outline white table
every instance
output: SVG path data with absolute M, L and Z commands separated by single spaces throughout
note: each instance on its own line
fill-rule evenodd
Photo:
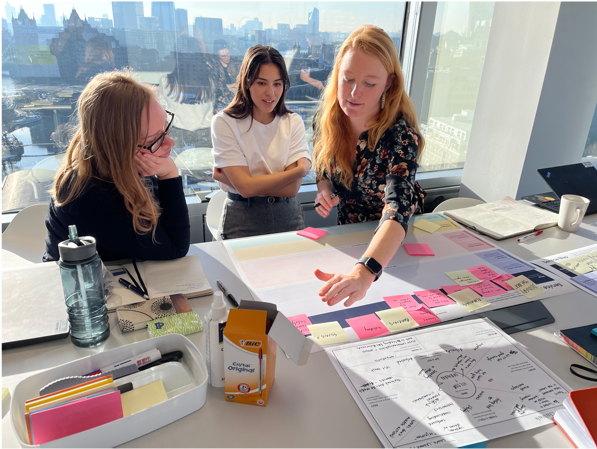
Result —
M 307 365 L 297 366 L 279 351 L 275 383 L 267 407 L 259 407 L 225 402 L 222 389 L 208 387 L 206 403 L 200 410 L 167 426 L 125 444 L 126 447 L 380 447 L 380 443 L 352 398 L 324 352 L 312 353 Z M 557 330 L 594 323 L 597 316 L 597 298 L 579 290 L 572 294 L 548 299 L 542 301 L 557 320 L 553 324 L 511 335 L 573 389 L 587 388 L 595 385 L 569 373 L 569 365 L 575 363 L 592 366 L 553 335 Z M 116 324 L 115 316 L 111 316 L 111 335 L 105 344 L 96 349 L 83 349 L 75 346 L 67 339 L 2 352 L 2 385 L 13 391 L 19 381 L 39 370 L 47 369 L 99 351 L 103 351 L 147 338 L 145 330 L 122 334 Z M 495 243 L 527 261 L 593 244 L 597 241 L 597 216 L 586 217 L 580 230 L 573 235 L 554 227 L 525 244 L 518 244 L 515 239 Z M 198 254 L 212 287 L 219 278 L 238 300 L 251 298 L 247 289 L 239 279 L 221 243 L 212 242 L 194 245 L 188 254 Z M 536 429 L 489 441 L 488 447 L 572 447 L 562 432 L 552 424 Z M 9 413 L 2 419 L 2 447 L 19 447 L 11 427 Z M 203 316 L 209 308 L 211 296 L 189 300 L 193 309 Z M 205 346 L 203 332 L 188 336 L 202 352 Z M 335 228 L 328 228 L 333 235 Z

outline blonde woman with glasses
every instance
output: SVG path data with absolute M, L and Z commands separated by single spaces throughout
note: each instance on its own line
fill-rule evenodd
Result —
M 315 202 L 320 204 L 316 209 L 321 216 L 327 217 L 333 207 L 338 206 L 338 224 L 344 224 L 379 220 L 379 224 L 368 248 L 349 274 L 315 272 L 316 277 L 325 282 L 319 292 L 321 299 L 331 307 L 345 300 L 344 306 L 349 306 L 364 297 L 370 285 L 380 277 L 383 268 L 391 259 L 404 239 L 410 217 L 421 206 L 425 194 L 414 179 L 424 144 L 413 105 L 406 93 L 398 55 L 391 39 L 381 28 L 365 24 L 352 33 L 341 46 L 322 98 L 322 104 L 316 116 L 314 127 L 314 155 L 318 192 Z
M 161 260 L 178 258 L 187 254 L 190 240 L 190 224 L 180 176 L 174 163 L 169 157 L 174 142 L 169 136 L 174 115 L 161 107 L 151 90 L 135 80 L 128 71 L 114 71 L 95 76 L 84 89 L 78 101 L 79 124 L 51 189 L 52 196 L 46 221 L 48 233 L 43 261 L 59 260 L 58 243 L 68 238 L 68 225 L 77 225 L 79 235 L 96 237 L 98 254 L 105 261 L 129 258 Z

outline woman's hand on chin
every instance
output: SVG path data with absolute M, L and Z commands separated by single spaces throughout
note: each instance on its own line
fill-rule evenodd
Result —
M 139 152 L 135 155 L 135 159 L 138 171 L 143 176 L 149 176 L 156 175 L 159 181 L 160 180 L 178 177 L 178 170 L 173 160 L 168 157 L 167 158 L 157 157 L 150 153 L 143 152 Z

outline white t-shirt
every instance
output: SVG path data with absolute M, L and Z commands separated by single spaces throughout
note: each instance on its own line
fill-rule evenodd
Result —
M 271 123 L 265 125 L 249 117 L 239 120 L 221 112 L 214 116 L 211 123 L 214 163 L 214 168 L 223 168 L 233 166 L 247 166 L 252 177 L 283 172 L 286 167 L 302 158 L 307 158 L 311 161 L 311 155 L 305 139 L 305 127 L 302 119 L 297 113 L 288 113 L 283 116 L 277 115 Z M 222 183 L 218 183 L 225 192 L 239 193 L 232 187 Z

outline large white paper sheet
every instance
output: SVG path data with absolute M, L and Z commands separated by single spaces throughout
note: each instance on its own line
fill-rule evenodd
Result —
M 597 244 L 539 259 L 533 260 L 534 264 L 570 282 L 591 294 L 597 297 Z
M 486 319 L 481 319 L 412 331 L 406 334 L 386 336 L 371 341 L 324 348 L 347 388 L 384 447 L 458 447 L 492 439 L 552 423 L 553 416 L 568 395 L 570 388 L 516 342 Z
M 576 289 L 567 282 L 495 246 L 495 244 L 459 227 L 439 214 L 421 216 L 440 225 L 441 229 L 432 234 L 410 228 L 404 243 L 427 243 L 436 255 L 432 257 L 409 256 L 402 246 L 387 265 L 381 278 L 371 286 L 364 298 L 348 308 L 341 303 L 331 307 L 321 301 L 317 294 L 323 283 L 313 275 L 315 268 L 328 272 L 348 273 L 367 248 L 377 223 L 372 222 L 355 227 L 345 226 L 334 229 L 338 235 L 327 235 L 315 241 L 289 233 L 223 242 L 241 278 L 260 300 L 275 304 L 286 317 L 307 316 L 313 324 L 338 321 L 351 341 L 359 341 L 357 334 L 348 324 L 347 319 L 373 314 L 389 307 L 383 298 L 395 295 L 412 295 L 417 292 L 456 284 L 445 273 L 484 265 L 499 274 L 525 275 L 546 291 L 532 300 L 515 291 L 504 291 L 500 294 L 483 298 L 491 305 L 471 312 L 456 304 L 435 307 L 431 309 L 443 322 L 478 313 L 572 292 Z

